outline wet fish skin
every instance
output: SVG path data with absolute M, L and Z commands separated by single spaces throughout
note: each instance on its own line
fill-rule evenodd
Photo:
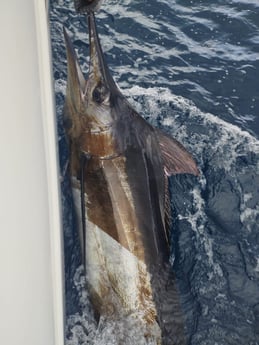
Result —
M 169 256 L 169 232 L 170 206 L 167 185 L 167 176 L 178 173 L 190 173 L 198 176 L 198 169 L 194 160 L 181 144 L 150 125 L 135 111 L 122 94 L 112 77 L 105 61 L 96 28 L 94 15 L 91 11 L 88 16 L 90 51 L 90 63 L 88 80 L 84 78 L 71 42 L 65 30 L 64 32 L 67 50 L 68 70 L 67 90 L 64 113 L 70 147 L 70 167 L 74 198 L 80 227 L 83 261 L 85 266 L 91 299 L 96 310 L 99 314 L 111 317 L 124 313 L 137 313 L 146 329 L 146 337 L 155 338 L 157 343 L 161 345 L 163 325 L 158 323 L 160 306 L 155 297 L 158 292 L 159 282 L 154 281 L 153 277 L 159 277 L 159 272 L 165 270 Z M 89 157 L 87 164 L 82 169 L 81 158 L 83 154 Z M 84 212 L 81 208 L 82 190 L 85 198 Z

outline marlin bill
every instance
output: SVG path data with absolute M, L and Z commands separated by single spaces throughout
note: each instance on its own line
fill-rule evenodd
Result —
M 64 122 L 70 147 L 70 168 L 74 202 L 77 213 L 81 241 L 82 255 L 90 298 L 96 315 L 115 320 L 123 315 L 137 319 L 147 344 L 185 344 L 184 323 L 179 300 L 174 282 L 168 283 L 170 276 L 169 262 L 170 232 L 170 203 L 168 189 L 168 176 L 181 173 L 198 175 L 198 169 L 192 157 L 179 142 L 153 127 L 136 112 L 120 91 L 110 73 L 103 54 L 96 27 L 95 17 L 93 11 L 86 11 L 89 31 L 90 59 L 88 78 L 84 77 L 68 34 L 64 31 L 66 45 L 68 70 L 66 97 L 64 111 Z M 174 311 L 165 312 L 160 298 L 161 294 L 171 300 Z M 124 344 L 122 339 L 118 344 Z

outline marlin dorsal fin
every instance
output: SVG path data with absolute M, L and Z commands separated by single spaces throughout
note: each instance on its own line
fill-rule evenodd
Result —
M 160 130 L 156 129 L 156 133 L 162 154 L 165 172 L 167 176 L 174 175 L 182 173 L 187 173 L 192 174 L 198 176 L 199 172 L 196 163 L 189 152 L 176 140 L 172 138 L 160 131 Z

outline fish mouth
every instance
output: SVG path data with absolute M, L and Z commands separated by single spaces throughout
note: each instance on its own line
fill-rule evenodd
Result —
M 96 85 L 101 85 L 111 92 L 117 91 L 117 87 L 111 75 L 108 67 L 105 60 L 100 41 L 98 33 L 96 27 L 96 23 L 94 13 L 90 12 L 88 15 L 89 42 L 90 44 L 90 57 L 89 76 L 88 80 L 92 85 L 92 81 Z
M 64 35 L 67 55 L 67 93 L 76 111 L 80 112 L 85 107 L 93 93 L 93 91 L 98 85 L 106 89 L 109 94 L 118 94 L 120 93 L 116 84 L 111 75 L 105 60 L 97 30 L 94 13 L 90 12 L 87 16 L 89 34 L 90 56 L 88 78 L 85 78 L 80 66 L 77 56 L 70 38 L 65 28 L 63 28 Z
M 107 89 L 111 93 L 115 93 L 118 89 L 111 75 L 108 67 L 106 63 L 100 42 L 99 36 L 97 31 L 95 17 L 93 12 L 91 12 L 87 15 L 88 19 L 89 38 L 90 50 L 90 60 L 89 71 L 88 84 L 101 85 Z

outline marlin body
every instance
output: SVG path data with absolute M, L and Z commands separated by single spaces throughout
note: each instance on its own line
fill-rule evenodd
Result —
M 148 124 L 130 105 L 116 85 L 110 73 L 105 61 L 96 29 L 94 14 L 90 13 L 88 18 L 90 49 L 90 57 L 89 78 L 85 79 L 81 70 L 69 37 L 64 30 L 67 51 L 68 77 L 64 116 L 70 148 L 70 167 L 74 200 L 79 221 L 82 244 L 82 251 L 90 297 L 95 311 L 100 315 L 113 318 L 121 314 L 133 314 L 141 321 L 146 339 L 154 339 L 155 344 L 161 344 L 163 326 L 156 297 L 159 293 L 159 275 L 168 263 L 169 255 L 169 240 L 170 206 L 167 184 L 167 179 L 171 174 L 184 173 L 198 174 L 197 166 L 190 154 L 184 149 L 182 145 Z

